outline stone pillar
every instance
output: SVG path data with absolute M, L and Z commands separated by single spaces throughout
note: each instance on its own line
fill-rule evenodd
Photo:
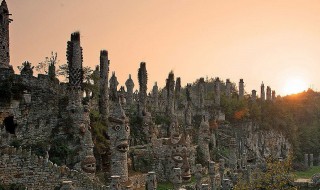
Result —
M 262 81 L 261 88 L 261 93 L 260 97 L 261 95 L 261 100 L 264 101 L 265 99 L 265 89 L 264 84 Z
M 227 98 L 231 98 L 231 84 L 230 79 L 226 79 L 226 96 Z
M 147 112 L 146 108 L 147 98 L 147 83 L 148 79 L 146 67 L 146 63 L 145 62 L 141 62 L 140 65 L 140 67 L 138 71 L 139 90 L 139 98 L 138 111 L 140 116 L 142 116 Z
M 272 92 L 272 101 L 275 101 L 276 99 L 276 91 L 274 89 Z
M 179 109 L 178 108 L 179 100 L 181 96 L 181 78 L 179 77 L 176 78 L 175 91 L 175 110 Z
M 168 76 L 167 80 L 166 81 L 167 100 L 167 102 L 166 109 L 167 113 L 170 117 L 174 115 L 174 87 L 175 83 L 174 78 L 174 73 L 171 71 Z
M 133 93 L 134 83 L 131 77 L 131 74 L 129 74 L 129 78 L 127 80 L 125 84 L 127 89 L 127 92 L 126 101 L 128 105 L 132 105 L 133 103 Z
M 112 71 L 112 75 L 109 81 L 110 85 L 110 92 L 109 99 L 114 102 L 117 102 L 118 100 L 118 96 L 117 87 L 119 84 L 118 80 L 117 82 L 117 78 L 114 71 L 113 73 Z
M 102 50 L 101 52 L 100 50 L 100 85 L 99 89 L 100 93 L 99 98 L 99 111 L 102 119 L 105 123 L 107 120 L 107 116 L 109 112 L 108 97 L 109 92 L 108 83 L 109 65 L 110 62 L 108 58 L 108 53 L 106 50 Z
M 157 177 L 155 172 L 148 172 L 146 183 L 146 188 L 144 189 L 149 190 L 156 190 L 157 188 L 157 181 L 156 177 Z
M 314 163 L 314 159 L 313 154 L 309 154 L 310 160 L 310 167 L 313 167 Z
M 198 189 L 196 190 L 201 189 L 201 185 L 202 173 L 202 165 L 200 164 L 196 164 L 195 172 L 194 173 L 196 181 L 196 189 Z
M 271 91 L 271 90 L 270 86 L 267 86 L 267 90 L 266 95 L 267 96 L 266 99 L 267 101 L 271 101 L 272 96 Z
M 153 100 L 153 106 L 155 111 L 157 111 L 159 106 L 159 92 L 157 84 L 157 82 L 155 82 L 155 83 L 152 90 Z
M 305 167 L 308 167 L 309 165 L 308 158 L 308 154 L 304 154 L 304 163 Z
M 204 78 L 200 78 L 198 85 L 198 89 L 199 101 L 199 108 L 202 109 L 204 108 L 204 85 L 205 83 Z
M 224 179 L 225 163 L 225 160 L 223 159 L 219 159 L 219 166 L 220 180 L 221 178 L 220 184 L 222 184 L 222 180 Z
M 215 178 L 216 174 L 215 167 L 215 162 L 211 161 L 209 163 L 209 168 L 208 166 L 209 172 L 210 182 L 210 186 L 211 190 L 216 190 L 216 183 Z
M 242 100 L 244 97 L 244 83 L 243 79 L 240 79 L 239 86 L 239 100 Z
M 221 94 L 220 89 L 220 81 L 219 77 L 217 77 L 214 83 L 214 96 L 215 104 L 216 106 L 220 106 L 220 101 L 221 103 L 220 98 L 221 100 L 220 96 L 220 92 Z
M 120 181 L 120 176 L 116 175 L 114 175 L 112 176 L 111 177 L 110 190 L 121 190 Z
M 2 19 L 0 23 L 1 29 L 2 29 L 0 32 L 0 39 L 2 47 L 0 49 L 0 68 L 4 68 L 8 69 L 13 67 L 11 66 L 10 65 L 10 58 L 9 39 L 9 25 L 11 22 L 13 20 L 8 17 L 12 14 L 9 14 L 9 10 L 7 6 L 6 1 L 2 1 L 0 8 L 0 14 Z
M 229 147 L 230 147 L 229 163 L 229 166 L 231 170 L 235 171 L 237 167 L 237 155 L 236 150 L 237 152 L 236 148 L 237 148 L 236 140 L 235 138 L 231 138 L 230 141 Z
M 256 90 L 252 90 L 252 94 L 251 98 L 252 102 L 256 102 Z
M 242 164 L 242 168 L 245 168 L 247 165 L 247 157 L 246 153 L 243 153 L 242 156 L 242 162 L 241 160 Z
M 181 168 L 173 168 L 173 175 L 171 179 L 172 184 L 173 182 L 174 190 L 180 190 L 180 189 L 182 182 L 181 172 Z

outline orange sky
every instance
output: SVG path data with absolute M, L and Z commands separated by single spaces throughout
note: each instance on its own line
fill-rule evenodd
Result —
M 237 83 L 241 77 L 245 80 L 245 91 L 250 93 L 252 89 L 258 90 L 259 94 L 261 81 L 275 89 L 278 94 L 284 95 L 285 81 L 300 77 L 306 84 L 318 90 L 320 78 L 320 0 L 164 0 L 37 0 L 7 0 L 8 6 L 13 19 L 10 30 L 11 49 L 11 63 L 15 68 L 27 59 L 34 65 L 41 61 L 53 51 L 57 51 L 61 63 L 66 63 L 66 45 L 72 32 L 79 30 L 81 34 L 82 46 L 84 50 L 84 65 L 93 67 L 99 63 L 99 53 L 101 49 L 108 49 L 111 62 L 110 70 L 115 71 L 121 86 L 131 73 L 138 89 L 137 70 L 141 61 L 146 61 L 149 78 L 149 91 L 156 80 L 162 87 L 170 70 L 174 70 L 175 76 L 181 76 L 183 85 L 200 77 L 219 77 L 224 80 L 228 78 Z

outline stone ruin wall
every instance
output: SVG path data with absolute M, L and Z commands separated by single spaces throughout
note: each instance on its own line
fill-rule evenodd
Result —
M 6 147 L 0 151 L 1 154 L 0 159 L 0 179 L 2 183 L 7 184 L 21 184 L 25 186 L 29 189 L 40 190 L 51 190 L 59 187 L 63 181 L 72 181 L 75 188 L 79 190 L 94 189 L 98 190 L 107 188 L 98 181 L 93 177 L 68 168 L 64 166 L 58 166 L 50 161 L 46 158 L 39 157 L 31 153 L 30 151 L 21 149 L 22 148 L 17 149 L 12 147 Z
M 59 101 L 59 96 L 62 97 L 65 92 L 65 86 L 55 81 L 50 81 L 47 75 L 39 75 L 37 79 L 37 77 L 22 77 L 19 75 L 14 75 L 13 80 L 13 84 L 19 84 L 25 87 L 29 91 L 26 95 L 25 92 L 20 99 L 12 99 L 9 103 L 0 105 L 0 122 L 2 123 L 3 120 L 10 115 L 14 117 L 14 120 L 17 125 L 15 135 L 11 134 L 11 141 L 14 137 L 18 140 L 20 140 L 22 144 L 34 144 L 41 141 L 46 141 L 50 137 L 52 130 L 58 123 L 59 107 L 58 109 Z M 0 140 L 5 140 L 5 138 L 9 136 L 8 134 Z

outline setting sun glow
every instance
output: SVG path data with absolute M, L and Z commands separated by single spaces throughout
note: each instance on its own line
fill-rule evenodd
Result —
M 285 93 L 282 93 L 286 95 L 295 94 L 301 92 L 308 89 L 308 85 L 307 84 L 303 79 L 299 78 L 292 78 L 287 80 L 286 81 L 286 82 L 284 86 L 283 92 Z

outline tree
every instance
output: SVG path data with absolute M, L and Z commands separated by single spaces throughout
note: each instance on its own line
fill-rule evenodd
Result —
M 57 60 L 57 52 L 51 52 L 51 57 L 49 58 L 50 57 L 45 57 L 45 60 L 37 64 L 39 65 L 35 66 L 36 71 L 41 74 L 48 74 L 49 70 L 49 66 L 54 66 L 58 64 L 59 62 L 59 60 Z

